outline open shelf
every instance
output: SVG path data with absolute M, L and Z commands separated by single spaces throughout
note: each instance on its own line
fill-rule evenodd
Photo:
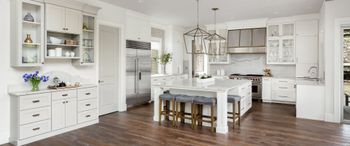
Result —
M 56 57 L 46 56 L 45 59 L 57 59 L 61 60 L 70 59 L 80 59 L 80 57 L 63 57 L 65 56 L 60 57 Z
M 42 24 L 39 22 L 32 22 L 23 20 L 23 24 L 27 24 L 40 26 Z
M 55 46 L 68 47 L 79 47 L 79 45 L 74 45 L 60 44 L 55 44 L 47 43 L 47 46 Z
M 94 33 L 94 30 L 87 30 L 83 29 L 83 32 Z

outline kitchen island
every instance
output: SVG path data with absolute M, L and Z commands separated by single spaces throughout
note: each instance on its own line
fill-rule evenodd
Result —
M 193 79 L 185 79 L 183 80 L 176 80 L 165 82 L 152 83 L 152 89 L 153 87 L 155 97 L 160 97 L 158 96 L 167 90 L 174 94 L 181 94 L 198 96 L 215 97 L 217 98 L 217 110 L 216 117 L 217 115 L 216 128 L 216 132 L 221 133 L 227 133 L 228 129 L 227 122 L 228 122 L 227 113 L 228 111 L 232 111 L 232 104 L 227 104 L 227 95 L 239 95 L 242 97 L 241 102 L 241 117 L 245 113 L 251 108 L 252 104 L 252 94 L 251 90 L 252 82 L 249 80 L 241 80 L 219 79 L 215 79 L 215 82 L 205 83 L 198 83 Z M 158 121 L 159 115 L 159 106 L 155 106 L 154 107 L 154 121 Z M 204 107 L 203 112 L 204 115 L 208 115 L 209 111 L 209 107 Z M 154 98 L 154 105 L 159 105 L 159 98 Z M 186 104 L 185 112 L 190 112 L 190 105 Z

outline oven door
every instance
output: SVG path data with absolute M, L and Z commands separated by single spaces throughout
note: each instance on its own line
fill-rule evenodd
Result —
M 253 83 L 252 86 L 252 98 L 255 99 L 262 99 L 262 87 L 261 83 Z

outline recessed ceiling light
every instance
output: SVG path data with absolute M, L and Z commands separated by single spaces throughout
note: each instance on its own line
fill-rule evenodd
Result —
M 144 3 L 144 0 L 138 0 L 139 3 Z

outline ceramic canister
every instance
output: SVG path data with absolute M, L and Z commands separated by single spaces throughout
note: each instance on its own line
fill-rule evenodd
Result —
M 63 56 L 62 55 L 62 48 L 55 48 L 56 52 L 56 56 L 59 57 Z

